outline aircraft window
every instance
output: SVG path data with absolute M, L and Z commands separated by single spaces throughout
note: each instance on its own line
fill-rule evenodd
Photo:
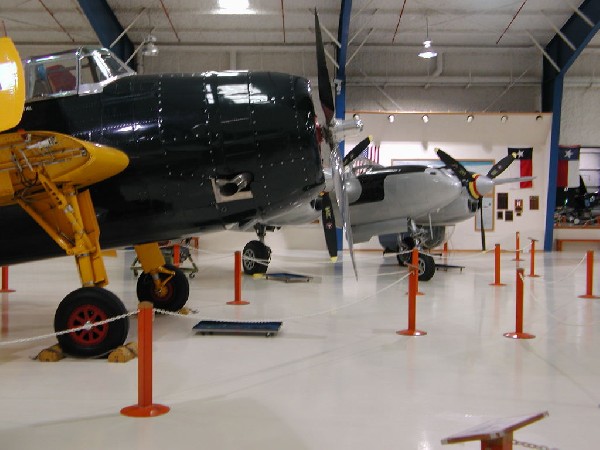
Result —
M 67 60 L 63 59 L 58 60 L 50 59 L 26 66 L 26 79 L 29 83 L 27 91 L 28 98 L 35 97 L 43 97 L 53 95 L 62 95 L 75 92 L 77 86 L 77 80 L 76 76 L 77 66 L 75 58 L 71 58 Z
M 128 67 L 114 56 L 109 50 L 103 49 L 79 49 L 47 56 L 37 57 L 24 61 L 24 68 L 26 80 L 26 95 L 28 100 L 67 95 L 101 92 L 104 85 L 118 77 L 135 74 Z

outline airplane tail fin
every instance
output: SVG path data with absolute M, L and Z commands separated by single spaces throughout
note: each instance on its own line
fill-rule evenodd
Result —
M 15 127 L 21 119 L 25 100 L 25 83 L 22 65 L 19 55 L 11 39 L 9 38 L 0 38 L 0 110 L 2 113 L 0 116 L 0 132 Z

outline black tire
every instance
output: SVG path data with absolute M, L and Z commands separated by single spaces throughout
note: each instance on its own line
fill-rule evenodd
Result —
M 405 267 L 410 260 L 411 256 L 411 254 L 409 253 L 400 253 L 396 255 L 398 263 L 401 267 Z
M 89 322 L 97 322 L 127 313 L 125 306 L 119 298 L 110 291 L 97 287 L 84 287 L 76 290 L 68 294 L 60 303 L 55 313 L 54 326 L 55 332 L 61 331 L 82 326 Z M 124 344 L 129 330 L 129 317 L 85 330 L 64 334 L 57 337 L 59 343 L 63 351 L 67 354 L 78 357 L 95 357 L 103 355 Z
M 166 285 L 167 292 L 162 296 L 155 291 L 154 283 L 150 274 L 143 272 L 138 279 L 136 291 L 137 295 L 139 301 L 148 301 L 152 302 L 155 308 L 162 309 L 169 311 L 179 311 L 187 302 L 189 295 L 189 283 L 183 271 L 170 264 L 165 264 L 164 268 L 175 272 L 175 274 Z M 164 280 L 168 275 L 162 273 L 158 275 Z
M 425 254 L 419 253 L 419 259 L 418 263 L 419 269 L 419 275 L 418 277 L 419 281 L 428 281 L 434 276 L 436 269 L 434 258 Z
M 244 272 L 246 275 L 262 274 L 266 273 L 270 261 L 271 249 L 260 241 L 254 240 L 249 242 L 248 242 L 244 248 L 242 255 L 242 264 Z M 265 262 L 259 262 L 255 260 L 264 260 Z

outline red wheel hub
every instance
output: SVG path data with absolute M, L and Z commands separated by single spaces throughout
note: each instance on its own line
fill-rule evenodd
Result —
M 69 316 L 67 323 L 67 329 L 82 327 L 88 323 L 91 324 L 105 320 L 108 318 L 106 314 L 102 309 L 95 305 L 82 305 L 73 310 Z M 100 343 L 108 336 L 108 324 L 97 326 L 93 326 L 88 330 L 84 329 L 70 334 L 71 338 L 79 345 L 95 345 Z

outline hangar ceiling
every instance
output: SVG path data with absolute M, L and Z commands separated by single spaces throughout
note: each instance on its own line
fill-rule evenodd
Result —
M 353 0 L 349 35 L 347 79 L 349 85 L 394 86 L 464 85 L 521 86 L 538 85 L 541 81 L 543 56 L 539 47 L 545 47 L 581 4 L 578 0 Z M 314 21 L 312 11 L 316 4 L 330 55 L 334 53 L 333 39 L 337 37 L 341 0 L 248 0 L 250 11 L 244 14 L 223 10 L 217 0 L 106 0 L 121 25 L 128 30 L 127 35 L 136 47 L 150 34 L 156 37 L 157 43 L 163 51 L 226 52 L 261 54 L 260 68 L 272 70 L 276 67 L 263 67 L 263 60 L 283 61 L 282 55 L 305 54 L 309 57 L 314 47 Z M 98 44 L 98 38 L 77 0 L 3 0 L 0 6 L 0 35 L 7 34 L 29 55 L 82 44 Z M 416 57 L 427 35 L 440 55 L 433 60 L 426 60 Z M 216 69 L 231 68 L 257 68 L 251 57 L 239 57 L 239 67 L 212 67 Z M 582 70 L 583 75 L 595 75 L 596 59 L 592 59 Z M 280 71 L 300 71 L 292 62 L 283 62 Z M 313 77 L 314 71 L 303 66 L 300 74 Z M 593 41 L 585 52 L 595 55 L 597 47 Z
M 544 47 L 573 13 L 573 4 L 579 4 L 577 0 L 417 0 L 354 0 L 350 33 L 354 45 L 377 46 L 420 46 L 425 37 L 428 21 L 430 38 L 441 49 L 484 47 L 492 49 L 534 46 L 531 36 Z M 142 12 L 129 32 L 132 42 L 141 42 L 151 31 L 161 44 L 206 45 L 306 45 L 314 42 L 312 8 L 318 6 L 322 25 L 336 35 L 341 6 L 339 0 L 249 0 L 250 14 L 236 14 L 219 7 L 219 1 L 175 0 L 107 0 L 122 26 L 126 27 Z M 3 0 L 0 6 L 0 17 L 3 22 L 3 30 L 19 44 L 74 44 L 98 42 L 95 34 L 76 0 Z

